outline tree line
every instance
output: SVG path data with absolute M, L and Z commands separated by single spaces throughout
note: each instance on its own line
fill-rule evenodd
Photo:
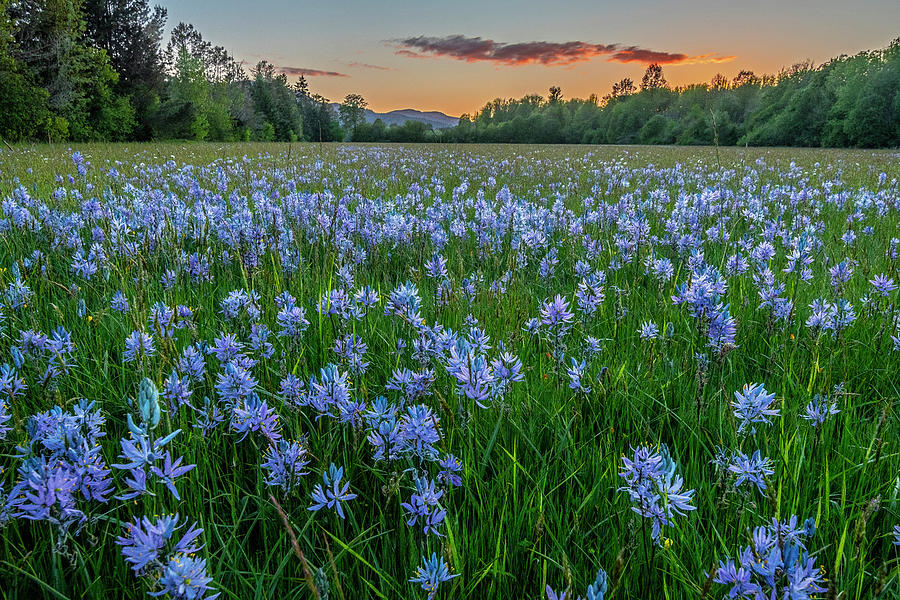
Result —
M 287 77 L 271 64 L 262 60 L 248 71 L 225 48 L 211 44 L 191 24 L 179 23 L 174 27 L 167 42 L 163 43 L 167 11 L 144 0 L 0 0 L 0 136 L 6 141 L 116 141 L 177 139 L 223 141 L 331 141 L 349 139 L 424 141 L 426 128 L 420 122 L 388 127 L 382 123 L 368 124 L 364 120 L 365 100 L 357 94 L 349 94 L 337 112 L 326 97 L 312 92 L 303 76 L 290 86 Z
M 528 95 L 518 99 L 495 99 L 473 115 L 463 115 L 457 127 L 439 131 L 417 121 L 388 126 L 380 120 L 366 122 L 366 100 L 359 94 L 347 94 L 336 111 L 329 99 L 312 91 L 302 75 L 293 85 L 276 66 L 262 60 L 248 71 L 225 48 L 211 44 L 190 24 L 178 23 L 164 44 L 166 10 L 145 0 L 0 0 L 0 137 L 7 141 L 116 141 L 182 139 L 220 141 L 339 141 L 706 144 L 900 147 L 900 37 L 885 48 L 836 58 L 818 67 L 807 61 L 767 76 L 741 70 L 732 80 L 717 74 L 709 84 L 669 87 L 661 66 L 650 64 L 639 84 L 627 78 L 615 84 L 606 96 L 564 100 L 561 88 L 552 86 L 547 97 Z
M 661 65 L 649 65 L 639 85 L 629 78 L 617 82 L 606 96 L 563 101 L 560 88 L 552 87 L 547 99 L 533 94 L 519 99 L 495 99 L 473 115 L 464 115 L 455 129 L 445 132 L 444 139 L 461 142 L 730 145 L 837 147 L 900 147 L 900 37 L 885 48 L 837 58 L 819 66 L 804 61 L 773 75 L 758 76 L 750 71 L 741 71 L 731 80 L 718 73 L 709 83 L 675 87 L 668 86 Z

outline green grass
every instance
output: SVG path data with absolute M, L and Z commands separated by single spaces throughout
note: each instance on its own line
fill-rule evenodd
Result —
M 222 598 L 313 598 L 304 569 L 269 493 L 277 495 L 309 568 L 327 580 L 329 598 L 424 598 L 409 580 L 424 553 L 439 552 L 458 576 L 441 587 L 438 598 L 542 598 L 545 585 L 582 592 L 600 567 L 610 572 L 612 598 L 720 598 L 726 586 L 707 586 L 710 569 L 748 544 L 751 528 L 776 518 L 813 516 L 819 528 L 810 548 L 827 575 L 832 598 L 898 598 L 898 551 L 889 532 L 900 521 L 897 399 L 900 359 L 891 349 L 892 319 L 859 303 L 876 273 L 900 278 L 886 251 L 898 228 L 896 183 L 883 216 L 866 207 L 856 244 L 847 250 L 841 241 L 850 209 L 803 200 L 784 219 L 805 213 L 826 225 L 808 286 L 783 273 L 786 255 L 780 243 L 772 268 L 795 301 L 796 317 L 788 327 L 768 324 L 750 274 L 730 278 L 726 300 L 738 322 L 737 347 L 702 372 L 694 355 L 707 349 L 696 319 L 671 301 L 675 283 L 686 280 L 687 261 L 665 245 L 655 250 L 675 263 L 676 279 L 662 285 L 644 272 L 642 247 L 637 260 L 609 274 L 605 300 L 597 316 L 578 323 L 568 339 L 573 354 L 588 334 L 607 340 L 590 370 L 592 393 L 575 395 L 555 369 L 547 345 L 522 331 L 543 300 L 558 293 L 573 301 L 576 261 L 585 255 L 579 234 L 553 237 L 561 260 L 550 280 L 537 276 L 541 250 L 519 271 L 508 238 L 493 252 L 471 236 L 452 238 L 443 252 L 455 286 L 475 272 L 484 277 L 474 301 L 435 306 L 435 285 L 422 268 L 435 249 L 429 236 L 417 233 L 407 247 L 383 243 L 367 249 L 367 262 L 356 271 L 356 283 L 372 285 L 384 299 L 396 285 L 410 279 L 419 286 L 425 321 L 463 331 L 468 313 L 522 360 L 527 375 L 502 401 L 484 410 L 457 396 L 451 380 L 439 366 L 433 395 L 425 400 L 441 419 L 441 450 L 454 453 L 464 465 L 462 488 L 448 492 L 443 540 L 406 526 L 401 506 L 413 488 L 407 466 L 374 463 L 363 432 L 282 406 L 276 396 L 280 379 L 290 371 L 306 379 L 331 361 L 335 322 L 317 317 L 309 304 L 335 285 L 340 258 L 329 234 L 296 232 L 303 261 L 296 273 L 285 273 L 276 254 L 265 252 L 256 269 L 213 262 L 210 283 L 193 284 L 183 275 L 169 292 L 158 281 L 183 251 L 226 248 L 211 236 L 199 242 L 163 230 L 160 245 L 111 262 L 110 276 L 85 281 L 70 272 L 71 249 L 55 249 L 47 235 L 13 229 L 0 235 L 0 287 L 7 288 L 12 264 L 40 248 L 47 256 L 47 273 L 27 276 L 35 297 L 25 310 L 8 312 L 0 344 L 0 363 L 7 362 L 16 330 L 68 328 L 77 345 L 77 366 L 53 388 L 40 386 L 38 370 L 24 370 L 30 389 L 11 405 L 13 430 L 0 445 L 1 478 L 8 491 L 15 481 L 15 445 L 25 441 L 27 416 L 85 398 L 96 400 L 108 419 L 102 451 L 108 463 L 116 463 L 130 401 L 144 375 L 162 386 L 179 348 L 199 339 L 212 340 L 224 328 L 218 302 L 236 288 L 258 291 L 264 320 L 275 331 L 273 298 L 287 289 L 308 309 L 309 328 L 297 348 L 275 339 L 276 355 L 255 369 L 262 395 L 278 410 L 286 437 L 306 435 L 313 460 L 304 492 L 286 497 L 264 485 L 261 438 L 240 441 L 223 426 L 206 438 L 193 429 L 186 411 L 164 417 L 161 430 L 183 429 L 172 446 L 196 467 L 179 482 L 180 503 L 159 485 L 157 496 L 104 504 L 96 520 L 56 554 L 49 524 L 14 520 L 0 534 L 0 596 L 11 598 L 144 598 L 148 585 L 132 575 L 113 541 L 131 516 L 178 512 L 203 527 L 204 554 Z M 484 195 L 489 201 L 504 184 L 514 196 L 552 207 L 555 200 L 581 215 L 587 196 L 610 203 L 655 201 L 667 213 L 678 199 L 707 190 L 740 198 L 765 198 L 767 186 L 783 186 L 782 202 L 803 187 L 815 198 L 833 180 L 855 198 L 859 189 L 875 190 L 880 172 L 900 179 L 897 152 L 777 149 L 624 147 L 129 144 L 75 146 L 92 164 L 85 180 L 56 182 L 56 174 L 75 174 L 68 146 L 22 146 L 0 153 L 0 200 L 12 194 L 17 180 L 33 198 L 77 212 L 80 202 L 52 197 L 61 185 L 90 196 L 126 195 L 147 187 L 193 201 L 176 167 L 159 176 L 148 168 L 168 161 L 195 166 L 193 174 L 211 194 L 246 196 L 254 189 L 284 197 L 290 180 L 304 193 L 353 194 L 399 202 L 418 188 L 446 201 L 465 177 L 471 198 L 490 175 L 497 181 Z M 667 443 L 698 509 L 679 520 L 669 548 L 647 546 L 645 528 L 620 490 L 621 458 L 633 445 Z M 378 311 L 354 327 L 369 346 L 369 372 L 352 382 L 359 401 L 374 400 L 397 365 L 415 368 L 409 351 L 394 353 L 398 339 L 413 340 L 410 328 Z M 156 301 L 190 306 L 196 313 L 197 331 L 181 331 L 172 347 L 163 344 L 143 372 L 120 359 L 126 334 L 146 327 L 148 309 Z M 827 267 L 846 256 L 857 263 L 846 292 L 859 318 L 839 339 L 814 335 L 803 325 L 813 298 L 832 298 Z M 712 466 L 717 446 L 760 450 L 776 463 L 767 494 L 738 492 Z M 777 396 L 781 416 L 746 440 L 738 436 L 730 405 L 733 392 L 748 382 L 763 382 Z M 343 466 L 357 498 L 344 522 L 331 513 L 306 511 L 312 487 L 330 461 Z M 841 382 L 848 393 L 835 396 L 841 412 L 825 425 L 820 437 L 798 416 L 814 394 L 829 394 Z M 604 244 L 592 266 L 606 269 L 616 250 L 614 225 L 587 224 L 584 232 Z M 638 328 L 649 319 L 675 333 L 650 345 L 638 339 Z M 749 219 L 735 213 L 728 225 L 731 239 L 760 231 Z M 132 312 L 124 316 L 109 310 L 109 299 L 117 289 L 131 298 Z M 216 362 L 209 360 L 206 385 L 195 387 L 194 398 L 214 397 Z M 724 269 L 726 246 L 708 242 L 706 260 Z M 513 270 L 506 294 L 492 294 L 489 285 Z M 644 206 L 654 235 L 665 230 L 650 204 Z M 896 294 L 876 307 L 896 313 Z M 223 189 L 217 188 L 216 166 L 229 174 Z M 105 176 L 113 165 L 130 184 Z M 85 301 L 87 315 L 78 317 L 78 299 Z

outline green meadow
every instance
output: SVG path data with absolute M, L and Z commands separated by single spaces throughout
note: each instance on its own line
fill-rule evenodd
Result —
M 815 533 L 804 542 L 825 590 L 791 597 L 785 568 L 769 598 L 898 598 L 900 460 L 898 291 L 871 283 L 878 276 L 900 282 L 900 155 L 897 151 L 636 146 L 132 143 L 16 146 L 0 151 L 0 365 L 8 431 L 0 440 L 0 596 L 7 598 L 138 598 L 164 591 L 159 562 L 136 574 L 115 541 L 133 519 L 176 513 L 202 530 L 197 553 L 219 598 L 389 599 L 430 597 L 412 577 L 434 552 L 454 577 L 439 584 L 435 599 L 545 599 L 548 587 L 570 600 L 583 596 L 600 568 L 608 574 L 605 598 L 724 599 L 732 586 L 715 581 L 719 567 L 752 544 L 754 528 L 791 518 L 815 520 Z M 84 398 L 104 417 L 98 456 L 112 485 L 102 501 L 73 490 L 69 499 L 37 475 L 19 488 L 30 460 L 59 456 L 36 441 L 37 413 L 74 410 Z M 128 417 L 140 425 L 139 389 L 145 377 L 158 389 L 161 418 L 150 436 L 157 440 L 181 430 L 164 448 L 194 468 L 174 479 L 179 500 L 148 465 L 146 489 L 126 500 L 128 470 L 120 468 Z M 655 537 L 651 519 L 639 515 L 626 488 L 623 458 L 643 446 L 667 455 L 694 508 L 672 516 Z M 369 417 L 379 395 L 398 407 L 397 421 L 412 404 L 427 407 L 437 438 L 425 452 L 407 448 L 390 460 L 374 458 Z M 250 396 L 277 416 L 277 434 L 305 449 L 306 472 L 290 490 L 271 484 L 264 463 L 276 440 L 264 431 L 240 432 L 234 410 L 253 405 Z M 460 463 L 459 485 L 440 483 L 443 520 L 427 534 L 406 508 L 418 477 L 435 479 L 448 453 Z M 452 368 L 454 346 L 471 372 L 508 352 L 521 362 L 521 379 L 478 400 Z M 346 397 L 325 411 L 312 400 L 289 401 L 281 384 L 292 375 L 310 395 L 330 364 L 343 374 Z M 330 507 L 311 511 L 313 489 L 333 462 L 356 497 L 343 503 L 344 519 Z M 230 368 L 211 349 L 231 334 L 254 391 L 230 399 L 219 384 Z M 762 384 L 774 397 L 769 413 L 745 427 L 733 404 L 745 384 Z M 206 370 L 193 378 L 184 404 L 168 399 L 167 378 L 189 378 L 180 359 L 189 346 L 198 349 Z M 772 466 L 760 483 L 738 483 L 727 458 L 758 451 Z M 22 332 L 52 334 L 62 326 L 74 345 L 60 368 L 59 347 L 29 351 Z M 724 284 L 701 311 L 674 300 L 702 276 Z M 282 335 L 279 299 L 288 291 L 309 322 L 298 336 Z M 542 305 L 560 295 L 573 316 L 560 331 L 541 321 Z M 187 308 L 174 331 L 160 332 L 152 316 L 156 305 Z M 253 293 L 252 310 L 230 318 L 222 303 L 235 289 Z M 127 361 L 126 340 L 135 331 L 152 337 L 153 351 Z M 347 337 L 365 342 L 364 369 L 334 350 Z M 405 368 L 427 382 L 414 394 L 388 385 Z M 44 487 L 40 518 L 16 501 Z M 731 319 L 734 339 L 712 339 L 716 318 Z M 602 294 L 590 308 L 580 305 L 579 288 L 589 283 Z M 819 423 L 804 417 L 813 401 L 835 409 Z M 367 285 L 379 300 L 365 312 L 353 295 Z M 220 409 L 222 423 L 203 429 L 203 406 Z M 407 284 L 405 301 L 399 313 L 388 309 L 399 285 Z M 110 306 L 116 291 L 129 300 L 125 311 Z M 836 282 L 833 270 L 842 261 L 852 274 Z M 494 386 L 500 373 L 494 364 L 481 373 Z M 355 311 L 332 309 L 345 292 Z M 64 526 L 67 501 L 81 513 Z M 428 266 L 443 258 L 443 274 Z

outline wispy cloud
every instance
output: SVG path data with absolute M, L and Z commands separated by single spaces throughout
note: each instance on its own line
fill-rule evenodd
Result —
M 387 71 L 392 71 L 393 69 L 383 66 L 359 62 L 348 62 L 347 66 L 355 68 L 360 68 L 376 70 Z
M 552 65 L 569 65 L 590 60 L 597 57 L 608 56 L 607 61 L 628 63 L 690 64 L 733 61 L 735 56 L 723 56 L 713 53 L 696 56 L 680 53 L 657 51 L 635 46 L 624 46 L 620 44 L 602 44 L 579 41 L 557 42 L 540 41 L 508 43 L 456 34 L 442 37 L 419 36 L 388 41 L 396 47 L 395 54 L 412 58 L 447 57 L 468 62 L 491 62 L 514 66 L 531 64 Z
M 322 70 L 289 66 L 278 66 L 277 70 L 287 75 L 297 76 L 316 77 L 320 76 L 325 77 L 349 77 L 348 75 L 340 72 Z
M 613 62 L 650 64 L 654 63 L 663 64 L 689 64 L 722 63 L 735 60 L 736 56 L 724 56 L 713 53 L 693 56 L 682 53 L 674 53 L 655 51 L 632 46 L 616 50 L 607 60 Z

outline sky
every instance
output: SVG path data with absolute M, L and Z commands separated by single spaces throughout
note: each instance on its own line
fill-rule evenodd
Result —
M 261 60 L 270 61 L 295 81 L 298 74 L 306 73 L 311 90 L 338 102 L 348 93 L 361 93 L 372 109 L 381 112 L 406 108 L 441 111 L 454 116 L 476 112 L 493 98 L 515 98 L 534 93 L 546 96 L 549 86 L 560 86 L 565 98 L 607 94 L 613 83 L 628 76 L 638 83 L 649 62 L 659 62 L 670 85 L 707 82 L 718 72 L 730 78 L 746 68 L 762 75 L 807 59 L 819 64 L 837 56 L 882 47 L 900 35 L 900 3 L 896 0 L 755 0 L 751 2 L 732 0 L 592 0 L 541 2 L 530 0 L 472 1 L 340 0 L 313 2 L 298 0 L 173 0 L 159 2 L 168 9 L 168 31 L 180 21 L 193 24 L 211 44 L 223 46 L 248 69 Z

